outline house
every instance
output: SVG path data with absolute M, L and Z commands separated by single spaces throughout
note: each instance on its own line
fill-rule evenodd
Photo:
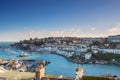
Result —
M 116 35 L 112 36 L 108 36 L 108 41 L 109 43 L 113 42 L 116 43 L 120 43 L 120 35 Z

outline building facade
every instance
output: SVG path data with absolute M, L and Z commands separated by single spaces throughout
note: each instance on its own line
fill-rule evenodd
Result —
M 108 41 L 109 43 L 113 42 L 116 43 L 120 43 L 120 35 L 117 35 L 113 36 L 108 36 Z

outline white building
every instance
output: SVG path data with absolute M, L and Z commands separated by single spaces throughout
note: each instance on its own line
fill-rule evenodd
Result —
M 85 53 L 85 59 L 90 59 L 92 55 L 91 53 L 87 53 L 86 55 Z
M 99 52 L 106 53 L 111 53 L 116 54 L 120 54 L 120 49 L 98 49 Z
M 116 35 L 112 36 L 108 36 L 108 42 L 115 42 L 120 43 L 120 35 Z

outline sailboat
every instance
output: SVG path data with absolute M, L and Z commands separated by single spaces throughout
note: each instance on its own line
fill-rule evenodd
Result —
M 28 55 L 28 54 L 22 51 L 22 53 L 18 56 L 21 57 L 27 57 Z

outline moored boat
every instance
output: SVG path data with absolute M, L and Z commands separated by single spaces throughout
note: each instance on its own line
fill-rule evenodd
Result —
M 27 57 L 29 55 L 27 53 L 23 52 L 18 56 L 21 57 Z

